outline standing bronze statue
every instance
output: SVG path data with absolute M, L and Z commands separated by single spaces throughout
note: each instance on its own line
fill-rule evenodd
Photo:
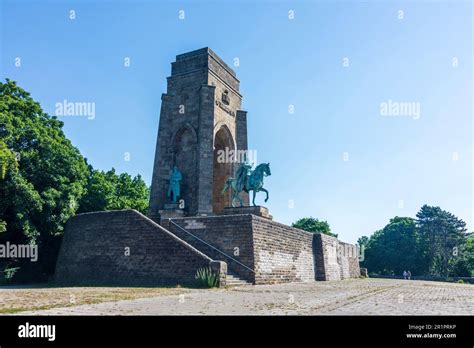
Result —
M 235 178 L 229 177 L 226 181 L 222 194 L 224 194 L 229 189 L 233 190 L 231 196 L 232 198 L 231 203 L 232 207 L 235 207 L 235 200 L 238 199 L 242 208 L 243 204 L 243 201 L 240 196 L 240 192 L 248 192 L 253 191 L 253 195 L 252 202 L 254 206 L 256 206 L 255 202 L 256 192 L 262 191 L 266 193 L 265 203 L 269 198 L 269 194 L 267 190 L 263 188 L 263 177 L 271 175 L 270 167 L 270 163 L 263 163 L 259 165 L 252 172 L 251 167 L 248 163 L 244 163 L 237 169 Z
M 181 173 L 176 166 L 174 166 L 170 176 L 169 183 L 168 193 L 168 197 L 170 197 L 172 201 L 172 203 L 177 203 L 178 198 L 180 195 L 180 182 L 182 179 L 182 175 Z

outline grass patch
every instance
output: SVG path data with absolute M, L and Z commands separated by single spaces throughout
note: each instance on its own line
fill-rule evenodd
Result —
M 173 288 L 139 288 L 117 287 L 54 287 L 46 286 L 39 288 L 0 288 L 0 314 L 13 314 L 25 311 L 42 310 L 63 307 L 69 307 L 87 304 L 94 304 L 106 302 L 152 297 L 166 295 L 176 295 L 184 293 L 190 290 L 177 287 Z

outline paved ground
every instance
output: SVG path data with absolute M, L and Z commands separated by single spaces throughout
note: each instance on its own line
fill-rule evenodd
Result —
M 5 314 L 12 314 L 24 311 L 44 310 L 46 309 L 97 303 L 125 300 L 139 299 L 164 295 L 177 295 L 190 291 L 190 289 L 178 288 L 160 288 L 116 287 L 56 287 L 46 284 L 32 284 L 30 285 L 0 286 L 0 315 Z
M 191 290 L 181 294 L 165 295 L 155 297 L 51 309 L 31 312 L 21 312 L 17 314 L 60 315 L 197 315 L 203 314 L 212 315 L 266 315 L 391 315 L 472 315 L 474 311 L 474 285 L 435 282 L 380 279 L 353 279 L 341 281 L 298 283 L 275 285 L 247 286 L 229 289 Z

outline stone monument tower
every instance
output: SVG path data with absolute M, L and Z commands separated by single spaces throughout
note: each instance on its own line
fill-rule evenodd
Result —
M 209 267 L 219 276 L 220 286 L 246 283 L 259 284 L 271 284 L 297 281 L 336 280 L 360 276 L 358 253 L 340 253 L 349 246 L 326 234 L 310 233 L 273 221 L 266 207 L 248 205 L 248 195 L 242 192 L 241 185 L 245 182 L 245 191 L 255 193 L 256 183 L 263 183 L 263 176 L 271 175 L 269 163 L 260 163 L 248 177 L 247 166 L 235 173 L 242 158 L 239 153 L 247 153 L 247 133 L 246 112 L 240 110 L 242 97 L 239 92 L 239 82 L 234 71 L 207 47 L 177 56 L 167 83 L 167 92 L 163 94 L 153 173 L 148 217 L 133 209 L 80 214 L 68 220 L 57 262 L 55 279 L 59 284 L 84 285 L 114 285 L 127 286 L 192 284 L 198 268 Z M 244 207 L 224 208 L 231 205 L 230 189 L 222 196 L 227 177 L 235 175 L 234 186 L 238 183 Z M 124 240 L 134 251 L 130 257 L 123 257 Z M 239 151 L 237 160 L 220 154 Z M 240 247 L 238 255 L 234 254 L 236 244 Z M 249 156 L 249 162 L 257 161 L 255 156 Z
M 247 130 L 246 111 L 240 110 L 242 97 L 239 91 L 239 82 L 234 71 L 208 47 L 175 56 L 177 60 L 172 63 L 171 76 L 167 78 L 167 91 L 162 96 L 162 100 L 149 206 L 149 217 L 157 221 L 169 205 L 170 199 L 167 195 L 170 173 L 175 165 L 182 174 L 180 194 L 180 208 L 183 215 L 210 215 L 219 213 L 230 204 L 230 193 L 221 194 L 227 177 L 234 175 L 237 165 L 234 161 L 221 160 L 219 153 L 225 151 L 247 150 Z M 243 195 L 244 200 L 248 205 L 248 195 Z

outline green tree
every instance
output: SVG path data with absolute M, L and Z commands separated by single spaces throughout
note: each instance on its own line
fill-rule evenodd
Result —
M 359 243 L 361 247 L 361 250 L 363 257 L 361 261 L 361 267 L 367 268 L 369 272 L 373 273 L 382 274 L 390 274 L 394 271 L 385 269 L 382 239 L 383 230 L 377 230 L 367 239 L 358 240 L 364 244 Z
M 148 207 L 149 190 L 140 175 L 133 177 L 126 173 L 116 174 L 115 169 L 106 172 L 95 170 L 89 165 L 89 174 L 86 188 L 87 192 L 82 198 L 79 203 L 79 213 L 108 210 L 129 209 L 135 209 L 145 214 Z
M 43 112 L 39 104 L 32 99 L 28 93 L 16 85 L 16 83 L 7 79 L 5 83 L 0 83 L 0 139 L 3 143 L 1 152 L 2 162 L 1 166 L 4 177 L 0 182 L 0 220 L 6 223 L 6 232 L 0 235 L 0 242 L 7 240 L 13 243 L 28 243 L 39 244 L 39 259 L 35 266 L 34 274 L 38 279 L 52 273 L 60 241 L 57 237 L 62 234 L 65 222 L 75 213 L 78 201 L 84 193 L 84 187 L 87 181 L 87 166 L 83 157 L 65 136 L 62 130 L 63 123 Z M 11 157 L 9 151 L 18 155 L 19 160 L 17 170 L 6 170 L 6 159 Z M 30 261 L 22 262 L 20 272 L 34 265 Z M 30 270 L 30 275 L 34 272 Z
M 424 246 L 417 230 L 415 220 L 409 217 L 395 217 L 381 230 L 374 233 L 368 240 L 364 240 L 365 244 L 363 266 L 368 268 L 371 272 L 383 274 L 391 274 L 398 275 L 402 274 L 404 270 L 409 270 L 414 274 L 422 274 L 426 272 L 426 261 L 424 257 Z
M 298 228 L 309 232 L 316 233 L 321 233 L 329 235 L 337 238 L 339 236 L 336 234 L 332 233 L 329 225 L 327 221 L 321 221 L 312 217 L 308 217 L 306 218 L 302 218 L 298 220 L 294 223 L 293 222 L 292 227 Z
M 450 259 L 449 264 L 449 270 L 448 272 L 450 276 L 459 277 L 469 277 L 473 276 L 474 272 L 474 235 L 466 235 L 465 241 L 460 245 L 458 250 L 455 249 L 453 252 L 453 258 Z
M 461 254 L 460 261 L 461 266 L 458 266 L 456 262 L 453 272 L 455 276 L 470 277 L 474 276 L 474 234 L 470 234 L 466 239 L 466 242 Z
M 474 236 L 467 238 L 465 222 L 441 208 L 424 205 L 417 214 L 417 220 L 407 217 L 396 217 L 390 220 L 390 223 L 381 230 L 377 231 L 369 238 L 361 237 L 357 243 L 364 246 L 364 258 L 362 265 L 368 268 L 370 272 L 382 274 L 400 274 L 405 270 L 411 270 L 412 274 L 433 275 L 446 277 L 451 276 L 472 276 L 474 269 Z
M 427 248 L 426 256 L 430 265 L 429 270 L 431 274 L 448 277 L 453 265 L 459 260 L 459 256 L 464 248 L 466 241 L 466 226 L 465 222 L 449 212 L 443 210 L 439 207 L 435 207 L 424 205 L 416 215 L 417 218 L 416 223 L 423 241 Z
M 365 246 L 367 245 L 369 241 L 369 237 L 365 236 L 360 237 L 357 241 L 357 243 L 360 247 Z
M 145 213 L 148 202 L 148 188 L 139 175 L 132 177 L 125 173 L 117 175 L 114 169 L 107 172 L 94 170 L 65 136 L 62 130 L 63 123 L 56 118 L 44 113 L 39 104 L 32 99 L 29 93 L 18 87 L 16 83 L 7 79 L 5 83 L 0 83 L 0 233 L 0 243 L 8 242 L 16 244 L 37 244 L 39 248 L 39 257 L 36 263 L 19 259 L 0 260 L 0 274 L 4 269 L 17 270 L 15 277 L 18 281 L 44 281 L 53 273 L 64 227 L 67 220 L 77 212 L 80 204 L 80 212 L 132 208 Z
M 6 176 L 7 172 L 18 169 L 17 168 L 17 164 L 15 155 L 7 146 L 3 140 L 0 140 L 0 180 L 4 180 Z M 1 135 L 1 131 L 0 129 L 0 133 Z
M 4 180 L 8 172 L 17 170 L 17 164 L 16 159 L 14 154 L 1 139 L 0 141 L 0 181 Z M 6 222 L 0 219 L 0 233 L 5 232 L 6 230 Z

